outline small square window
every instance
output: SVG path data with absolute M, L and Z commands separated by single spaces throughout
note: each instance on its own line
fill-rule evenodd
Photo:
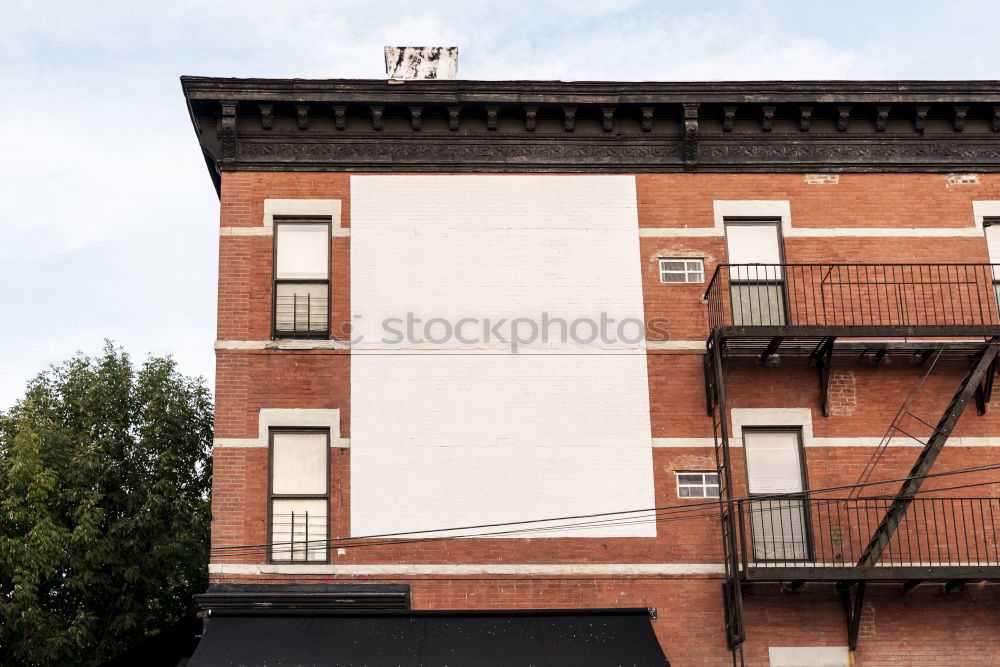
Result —
M 677 471 L 677 494 L 679 498 L 719 498 L 719 480 L 718 473 L 713 471 Z
M 704 261 L 699 258 L 661 258 L 659 262 L 661 283 L 704 283 Z

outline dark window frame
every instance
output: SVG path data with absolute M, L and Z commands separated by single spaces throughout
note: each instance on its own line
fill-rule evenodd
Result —
M 330 428 L 316 427 L 269 427 L 268 432 L 268 481 L 267 512 L 267 563 L 272 564 L 326 564 L 330 563 L 332 514 L 330 510 L 331 434 Z M 274 463 L 274 435 L 283 433 L 320 433 L 326 435 L 326 445 L 324 450 L 325 466 L 325 482 L 326 490 L 324 494 L 275 494 L 273 489 Z M 326 546 L 324 559 L 309 559 L 308 545 L 304 560 L 274 558 L 273 531 L 274 518 L 273 513 L 274 500 L 303 499 L 309 500 L 326 499 Z M 293 551 L 290 547 L 289 552 Z
M 997 309 L 998 317 L 1000 317 L 1000 278 L 997 277 L 997 273 L 992 264 L 992 259 L 989 255 L 988 236 L 986 233 L 987 228 L 994 226 L 1000 227 L 1000 216 L 984 216 L 983 221 L 984 239 L 987 243 L 987 259 L 991 265 L 989 270 L 993 288 L 994 304 Z
M 815 548 L 811 515 L 808 475 L 804 445 L 803 426 L 799 425 L 793 425 L 785 426 L 775 425 L 773 426 L 743 426 L 741 436 L 744 455 L 744 473 L 748 498 L 761 497 L 766 498 L 780 496 L 778 499 L 800 500 L 802 504 L 803 526 L 804 533 L 803 538 L 806 548 L 805 558 L 758 558 L 755 553 L 753 560 L 759 562 L 815 562 Z M 797 437 L 797 445 L 800 467 L 801 482 L 803 491 L 799 493 L 777 494 L 750 493 L 750 479 L 747 458 L 746 435 L 748 433 L 795 433 Z M 749 535 L 751 551 L 754 547 L 751 521 Z M 753 512 L 752 501 L 747 506 Z
M 723 220 L 727 259 L 729 264 L 728 249 L 728 231 L 731 226 L 754 225 L 759 226 L 767 224 L 775 227 L 779 252 L 779 264 L 783 267 L 787 264 L 781 218 L 773 216 L 725 216 Z M 777 286 L 780 290 L 780 297 L 783 310 L 783 321 L 777 325 L 782 326 L 790 325 L 790 303 L 787 285 L 787 270 L 782 270 L 782 279 L 766 280 L 734 280 L 731 267 L 729 271 L 730 299 L 730 311 L 731 321 L 735 322 L 736 315 L 733 294 L 733 286 Z M 764 323 L 751 323 L 747 326 L 756 326 Z
M 330 339 L 332 331 L 332 258 L 333 254 L 332 231 L 333 219 L 330 215 L 308 216 L 281 216 L 275 215 L 273 219 L 272 236 L 272 279 L 271 302 L 271 339 L 304 339 L 325 340 Z M 277 264 L 279 237 L 279 227 L 283 224 L 307 224 L 324 225 L 327 229 L 327 263 L 325 279 L 279 279 L 277 275 Z M 307 284 L 326 285 L 326 331 L 286 331 L 278 329 L 277 312 L 278 307 L 277 298 L 278 286 L 284 284 Z M 295 316 L 293 312 L 292 322 L 295 327 Z

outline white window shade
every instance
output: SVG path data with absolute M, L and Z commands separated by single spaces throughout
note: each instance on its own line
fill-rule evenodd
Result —
M 985 228 L 989 261 L 992 264 L 1000 264 L 1000 220 Z M 992 278 L 995 280 L 1000 280 L 1000 267 L 994 267 L 992 270 L 993 274 Z
M 768 494 L 795 493 L 803 491 L 803 480 L 799 442 L 799 434 L 794 431 L 762 431 L 744 430 L 744 453 L 746 460 L 748 479 L 748 489 L 751 494 Z
M 328 279 L 330 264 L 329 253 L 330 241 L 328 224 L 307 224 L 281 223 L 276 226 L 276 257 L 275 278 L 281 280 L 324 280 Z
M 741 223 L 726 224 L 727 258 L 729 264 L 753 264 L 778 265 L 782 263 L 780 239 L 777 223 Z M 781 268 L 773 266 L 764 267 L 745 267 L 731 270 L 731 279 L 755 281 L 778 280 L 782 279 Z
M 288 433 L 273 434 L 272 475 L 272 494 L 279 495 L 290 494 L 294 495 L 323 494 L 327 493 L 327 471 L 326 458 L 328 445 L 326 433 Z

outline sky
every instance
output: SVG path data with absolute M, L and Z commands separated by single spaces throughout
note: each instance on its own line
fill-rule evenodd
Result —
M 174 356 L 181 371 L 213 382 L 218 203 L 191 127 L 178 79 L 182 75 L 329 78 L 383 78 L 385 45 L 459 46 L 459 79 L 666 80 L 843 79 L 1000 79 L 996 47 L 1000 10 L 986 2 L 790 2 L 782 0 L 702 3 L 633 0 L 552 2 L 392 1 L 371 2 L 243 0 L 130 2 L 3 0 L 0 24 L 0 97 L 5 119 L 0 128 L 0 290 L 4 296 L 0 332 L 0 411 L 12 405 L 32 376 L 78 351 L 94 354 L 110 338 L 140 360 L 150 354 Z

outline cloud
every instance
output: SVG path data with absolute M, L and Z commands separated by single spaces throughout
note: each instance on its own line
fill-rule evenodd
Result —
M 826 8 L 753 2 L 698 6 L 641 0 L 478 3 L 464 1 L 355 3 L 306 0 L 280 6 L 269 0 L 68 3 L 51 0 L 10 0 L 0 24 L 0 87 L 5 93 L 6 122 L 0 125 L 0 208 L 3 212 L 4 240 L 0 248 L 0 280 L 7 288 L 0 407 L 13 401 L 26 378 L 79 349 L 98 351 L 104 337 L 113 337 L 136 354 L 173 352 L 185 372 L 212 376 L 218 207 L 180 94 L 178 75 L 383 78 L 383 45 L 459 45 L 462 78 L 674 80 L 833 78 L 921 75 L 926 78 L 990 71 L 988 55 L 952 59 L 956 44 L 989 44 L 988 23 L 961 19 L 964 43 L 947 30 L 951 6 L 932 7 L 902 23 L 889 9 L 860 3 L 832 17 Z M 861 10 L 871 19 L 859 26 L 853 15 Z M 912 21 L 919 21 L 927 35 L 913 35 Z

